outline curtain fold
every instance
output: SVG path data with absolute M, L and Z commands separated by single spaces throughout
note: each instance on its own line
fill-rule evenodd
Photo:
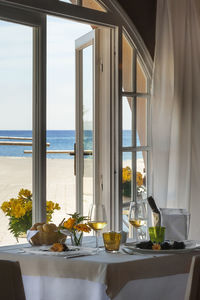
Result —
M 152 105 L 152 193 L 156 201 L 160 207 L 183 208 L 187 208 L 191 210 L 192 218 L 191 227 L 195 227 L 195 213 L 196 209 L 200 209 L 200 183 L 197 183 L 197 177 L 200 178 L 200 102 L 200 15 L 197 8 L 198 0 L 157 0 L 156 44 L 153 75 L 152 97 L 151 101 Z M 194 230 L 196 236 L 200 236 L 200 230 Z

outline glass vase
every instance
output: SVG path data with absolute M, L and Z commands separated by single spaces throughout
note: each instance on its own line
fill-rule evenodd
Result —
M 84 232 L 74 232 L 73 234 L 72 232 L 71 239 L 71 245 L 74 246 L 80 246 L 82 245 L 83 233 Z

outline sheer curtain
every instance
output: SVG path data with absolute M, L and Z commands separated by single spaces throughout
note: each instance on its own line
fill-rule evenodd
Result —
M 155 199 L 160 207 L 183 208 L 188 208 L 191 212 L 191 237 L 200 238 L 200 226 L 198 226 L 198 220 L 200 213 L 200 15 L 198 9 L 198 0 L 157 0 L 156 44 L 153 77 L 152 98 L 152 163 L 153 167 L 152 174 L 152 192 Z

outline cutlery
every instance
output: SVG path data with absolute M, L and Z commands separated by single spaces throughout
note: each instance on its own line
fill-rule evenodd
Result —
M 73 258 L 86 256 L 90 256 L 95 254 L 97 253 L 85 253 L 79 254 L 78 253 L 74 254 L 65 256 L 63 257 L 67 259 L 69 258 Z
M 128 248 L 122 248 L 122 251 L 127 254 L 132 255 L 144 255 L 141 253 L 139 253 L 132 250 Z
M 131 250 L 133 249 L 126 248 L 122 248 L 122 250 L 125 254 L 134 255 L 140 255 L 143 256 L 148 254 L 145 253 L 141 253 L 136 251 Z M 155 255 L 148 255 L 149 257 L 151 256 L 152 257 L 158 257 Z

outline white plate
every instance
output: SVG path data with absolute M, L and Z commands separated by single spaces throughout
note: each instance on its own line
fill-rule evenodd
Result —
M 27 253 L 34 254 L 44 255 L 53 256 L 61 256 L 70 257 L 75 256 L 73 257 L 80 256 L 89 255 L 93 255 L 95 251 L 95 249 L 79 247 L 75 247 L 71 246 L 68 247 L 70 251 L 56 252 L 51 252 L 50 250 L 51 246 L 33 246 L 31 247 L 23 248 L 23 251 Z
M 199 249 L 200 251 L 200 241 L 188 240 L 187 241 L 183 241 L 185 244 L 185 249 L 178 249 L 160 250 L 142 249 L 136 247 L 136 242 L 132 243 L 127 243 L 126 242 L 125 247 L 134 251 L 135 252 L 147 254 L 175 254 L 191 252 L 191 251 Z M 171 242 L 173 243 L 172 240 Z

